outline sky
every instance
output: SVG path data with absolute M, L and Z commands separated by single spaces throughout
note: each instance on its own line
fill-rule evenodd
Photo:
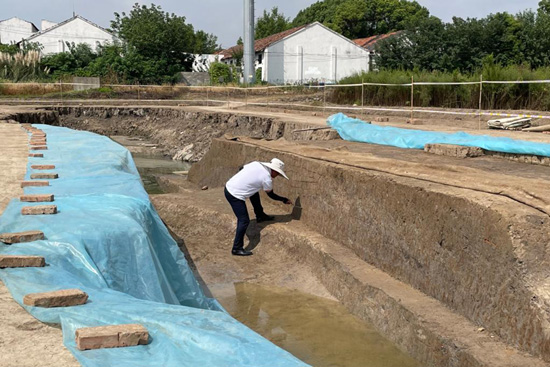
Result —
M 72 17 L 74 7 L 76 13 L 93 22 L 103 27 L 108 28 L 115 12 L 129 12 L 136 0 L 16 0 L 0 0 L 0 20 L 10 18 L 15 16 L 33 23 L 40 29 L 41 20 L 44 19 L 55 22 L 60 22 Z M 164 11 L 186 17 L 188 23 L 192 24 L 196 30 L 203 30 L 218 36 L 218 41 L 225 48 L 233 46 L 242 34 L 243 24 L 243 0 L 152 0 L 156 5 L 160 5 Z M 436 16 L 447 22 L 451 20 L 453 16 L 482 18 L 492 13 L 507 11 L 514 14 L 527 9 L 537 10 L 539 0 L 459 0 L 455 1 L 433 0 L 416 0 L 423 6 L 427 7 L 431 14 Z M 257 17 L 262 15 L 264 9 L 270 10 L 273 6 L 278 6 L 280 11 L 287 17 L 293 18 L 300 11 L 318 0 L 255 0 L 255 12 Z M 148 6 L 151 2 L 139 2 Z

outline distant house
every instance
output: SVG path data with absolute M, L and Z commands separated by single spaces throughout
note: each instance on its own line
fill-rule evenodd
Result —
M 38 31 L 37 27 L 33 23 L 20 19 L 16 17 L 12 17 L 12 18 L 0 21 L 0 44 L 15 44 L 31 36 Z
M 113 43 L 116 39 L 114 35 L 105 29 L 90 21 L 78 15 L 76 15 L 71 18 L 57 24 L 49 21 L 42 21 L 42 30 L 24 39 L 22 42 L 29 43 L 37 42 L 43 46 L 42 54 L 53 54 L 68 51 L 66 43 L 83 44 L 87 44 L 95 51 L 97 44 Z
M 377 35 L 365 38 L 357 39 L 353 40 L 353 42 L 364 49 L 369 52 L 370 60 L 369 69 L 372 70 L 374 69 L 374 62 L 375 50 L 377 43 L 383 40 L 393 37 L 397 36 L 403 32 L 401 31 L 397 31 L 386 34 L 381 35 Z
M 274 84 L 302 84 L 314 82 L 327 83 L 336 83 L 341 79 L 356 73 L 369 70 L 369 52 L 345 37 L 319 23 L 314 23 L 298 27 L 255 41 L 256 68 L 262 68 L 262 80 Z M 243 46 L 238 45 L 220 52 L 222 56 L 222 62 L 235 65 L 237 55 L 242 55 Z

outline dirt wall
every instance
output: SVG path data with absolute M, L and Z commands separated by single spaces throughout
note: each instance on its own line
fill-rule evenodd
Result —
M 210 112 L 192 112 L 181 108 L 121 107 L 53 107 L 53 113 L 59 114 L 59 121 L 54 123 L 77 130 L 84 130 L 104 135 L 142 136 L 158 145 L 158 149 L 171 158 L 193 162 L 199 161 L 210 148 L 211 139 L 220 137 L 226 134 L 235 135 L 244 135 L 255 138 L 297 140 L 326 140 L 339 138 L 336 132 L 327 130 L 293 133 L 294 130 L 307 128 L 312 126 L 261 116 Z
M 271 149 L 260 145 L 218 139 L 213 142 L 211 149 L 202 161 L 192 167 L 188 178 L 199 185 L 222 186 L 237 170 L 239 166 L 252 160 L 268 160 L 275 156 L 281 158 L 289 169 L 290 181 L 276 180 L 275 190 L 280 194 L 293 198 L 301 207 L 301 222 L 325 236 L 344 244 L 365 261 L 437 299 L 475 323 L 497 334 L 508 343 L 550 361 L 550 336 L 548 332 L 548 292 L 545 277 L 548 261 L 545 247 L 549 240 L 550 227 L 547 216 L 532 208 L 500 196 L 414 180 L 328 162 L 286 152 L 279 143 Z

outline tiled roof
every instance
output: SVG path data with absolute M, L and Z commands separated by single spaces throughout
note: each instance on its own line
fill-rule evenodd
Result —
M 398 32 L 393 32 L 386 34 L 373 36 L 365 38 L 357 39 L 353 40 L 353 42 L 357 44 L 359 46 L 369 51 L 374 51 L 374 50 L 376 43 L 380 41 L 399 34 L 402 32 L 400 31 L 396 31 Z
M 267 37 L 262 39 L 256 40 L 254 44 L 255 52 L 260 52 L 266 49 L 270 45 L 308 26 L 306 25 L 302 25 Z M 237 45 L 230 48 L 218 52 L 218 54 L 223 55 L 222 59 L 231 58 L 233 54 L 242 51 L 243 45 Z

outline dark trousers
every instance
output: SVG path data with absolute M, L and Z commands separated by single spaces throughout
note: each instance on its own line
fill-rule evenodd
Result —
M 244 247 L 244 238 L 248 226 L 250 222 L 249 216 L 245 201 L 236 198 L 228 192 L 225 187 L 224 193 L 227 200 L 231 206 L 233 211 L 237 218 L 237 226 L 236 233 L 233 245 L 233 249 L 240 249 Z M 256 218 L 265 216 L 261 202 L 259 192 L 249 198 L 253 206 Z

